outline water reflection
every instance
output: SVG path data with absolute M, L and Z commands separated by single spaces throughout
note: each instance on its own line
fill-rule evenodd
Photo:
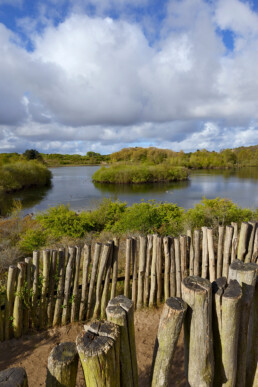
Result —
M 152 194 L 159 193 L 166 193 L 170 191 L 186 188 L 190 183 L 189 179 L 186 181 L 170 183 L 159 183 L 153 184 L 155 183 L 145 184 L 113 184 L 93 183 L 96 189 L 100 190 L 103 193 L 111 193 L 116 195 L 121 194 L 139 194 L 154 193 Z

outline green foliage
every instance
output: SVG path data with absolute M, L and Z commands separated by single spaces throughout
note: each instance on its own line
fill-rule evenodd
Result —
M 22 251 L 27 254 L 31 254 L 34 250 L 37 250 L 41 248 L 46 245 L 47 240 L 48 236 L 48 231 L 41 229 L 34 229 L 30 230 L 27 230 L 21 238 L 19 242 L 19 246 Z
M 115 165 L 108 167 L 103 167 L 98 170 L 94 173 L 92 177 L 93 181 L 97 182 L 106 183 L 129 184 L 151 183 L 156 182 L 167 182 L 185 180 L 188 178 L 188 173 L 185 168 L 177 167 L 172 167 L 166 164 L 152 165 L 141 164 L 133 165 L 129 165 L 121 164 L 119 165 Z
M 257 217 L 257 209 L 255 213 L 252 210 L 244 208 L 243 209 L 231 201 L 232 200 L 218 198 L 214 199 L 209 199 L 203 198 L 202 202 L 195 205 L 194 209 L 189 209 L 186 213 L 185 217 L 185 221 L 189 227 L 194 228 L 199 228 L 202 226 L 214 227 L 214 226 L 231 224 L 229 223 L 233 222 L 238 222 L 247 221 Z
M 41 155 L 38 151 L 34 149 L 29 149 L 31 150 L 26 150 L 23 154 L 24 158 L 27 160 L 37 160 L 41 162 L 43 161 L 43 159 Z
M 66 154 L 41 154 L 42 157 L 45 163 L 49 166 L 55 166 L 76 165 L 95 165 L 103 163 L 101 162 L 106 162 L 109 160 L 109 156 L 102 155 L 98 153 L 92 152 L 87 152 L 86 156 L 82 156 L 77 154 L 72 155 Z
M 37 161 L 33 160 L 31 161 L 21 161 L 19 162 L 6 164 L 0 167 L 0 189 L 6 192 L 10 192 L 32 186 L 45 186 L 50 184 L 52 176 L 51 172 L 42 164 Z

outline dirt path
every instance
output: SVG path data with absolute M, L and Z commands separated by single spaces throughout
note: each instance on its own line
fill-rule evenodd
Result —
M 29 387 L 45 386 L 47 360 L 50 352 L 55 345 L 61 342 L 68 341 L 74 341 L 82 329 L 82 324 L 77 324 L 71 325 L 34 334 L 23 336 L 20 340 L 13 339 L 6 342 L 0 343 L 0 370 L 14 366 L 21 366 L 25 368 L 29 379 Z M 149 386 L 149 382 L 154 344 L 161 312 L 161 308 L 152 310 L 144 309 L 135 313 L 135 328 L 140 387 L 145 387 Z M 185 381 L 183 367 L 183 338 L 181 333 L 171 372 L 170 386 L 185 386 Z M 81 366 L 79 365 L 77 384 L 78 387 L 84 387 L 85 385 Z

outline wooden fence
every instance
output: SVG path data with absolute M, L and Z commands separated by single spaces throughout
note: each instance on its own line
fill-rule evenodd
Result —
M 76 321 L 84 321 L 91 318 L 105 318 L 108 301 L 118 294 L 122 294 L 133 300 L 135 307 L 152 306 L 158 304 L 170 297 L 182 297 L 182 281 L 189 276 L 199 276 L 212 282 L 223 275 L 228 279 L 229 271 L 229 265 L 237 259 L 243 262 L 257 262 L 258 252 L 258 233 L 257 222 L 243 222 L 239 230 L 236 223 L 225 227 L 220 225 L 217 230 L 204 227 L 200 230 L 188 231 L 186 235 L 182 235 L 176 238 L 153 235 L 126 238 L 126 242 L 115 239 L 104 244 L 96 243 L 93 249 L 88 243 L 81 247 L 68 247 L 67 249 L 35 251 L 32 257 L 9 267 L 6 291 L 1 297 L 0 322 L 0 341 L 6 340 L 12 337 L 19 337 L 31 328 L 38 329 L 61 325 Z

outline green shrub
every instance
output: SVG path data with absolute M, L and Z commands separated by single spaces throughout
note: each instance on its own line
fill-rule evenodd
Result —
M 18 245 L 23 252 L 27 254 L 31 254 L 34 250 L 37 250 L 45 246 L 47 241 L 48 236 L 48 232 L 45 230 L 40 229 L 36 229 L 34 230 L 27 230 L 20 240 Z

